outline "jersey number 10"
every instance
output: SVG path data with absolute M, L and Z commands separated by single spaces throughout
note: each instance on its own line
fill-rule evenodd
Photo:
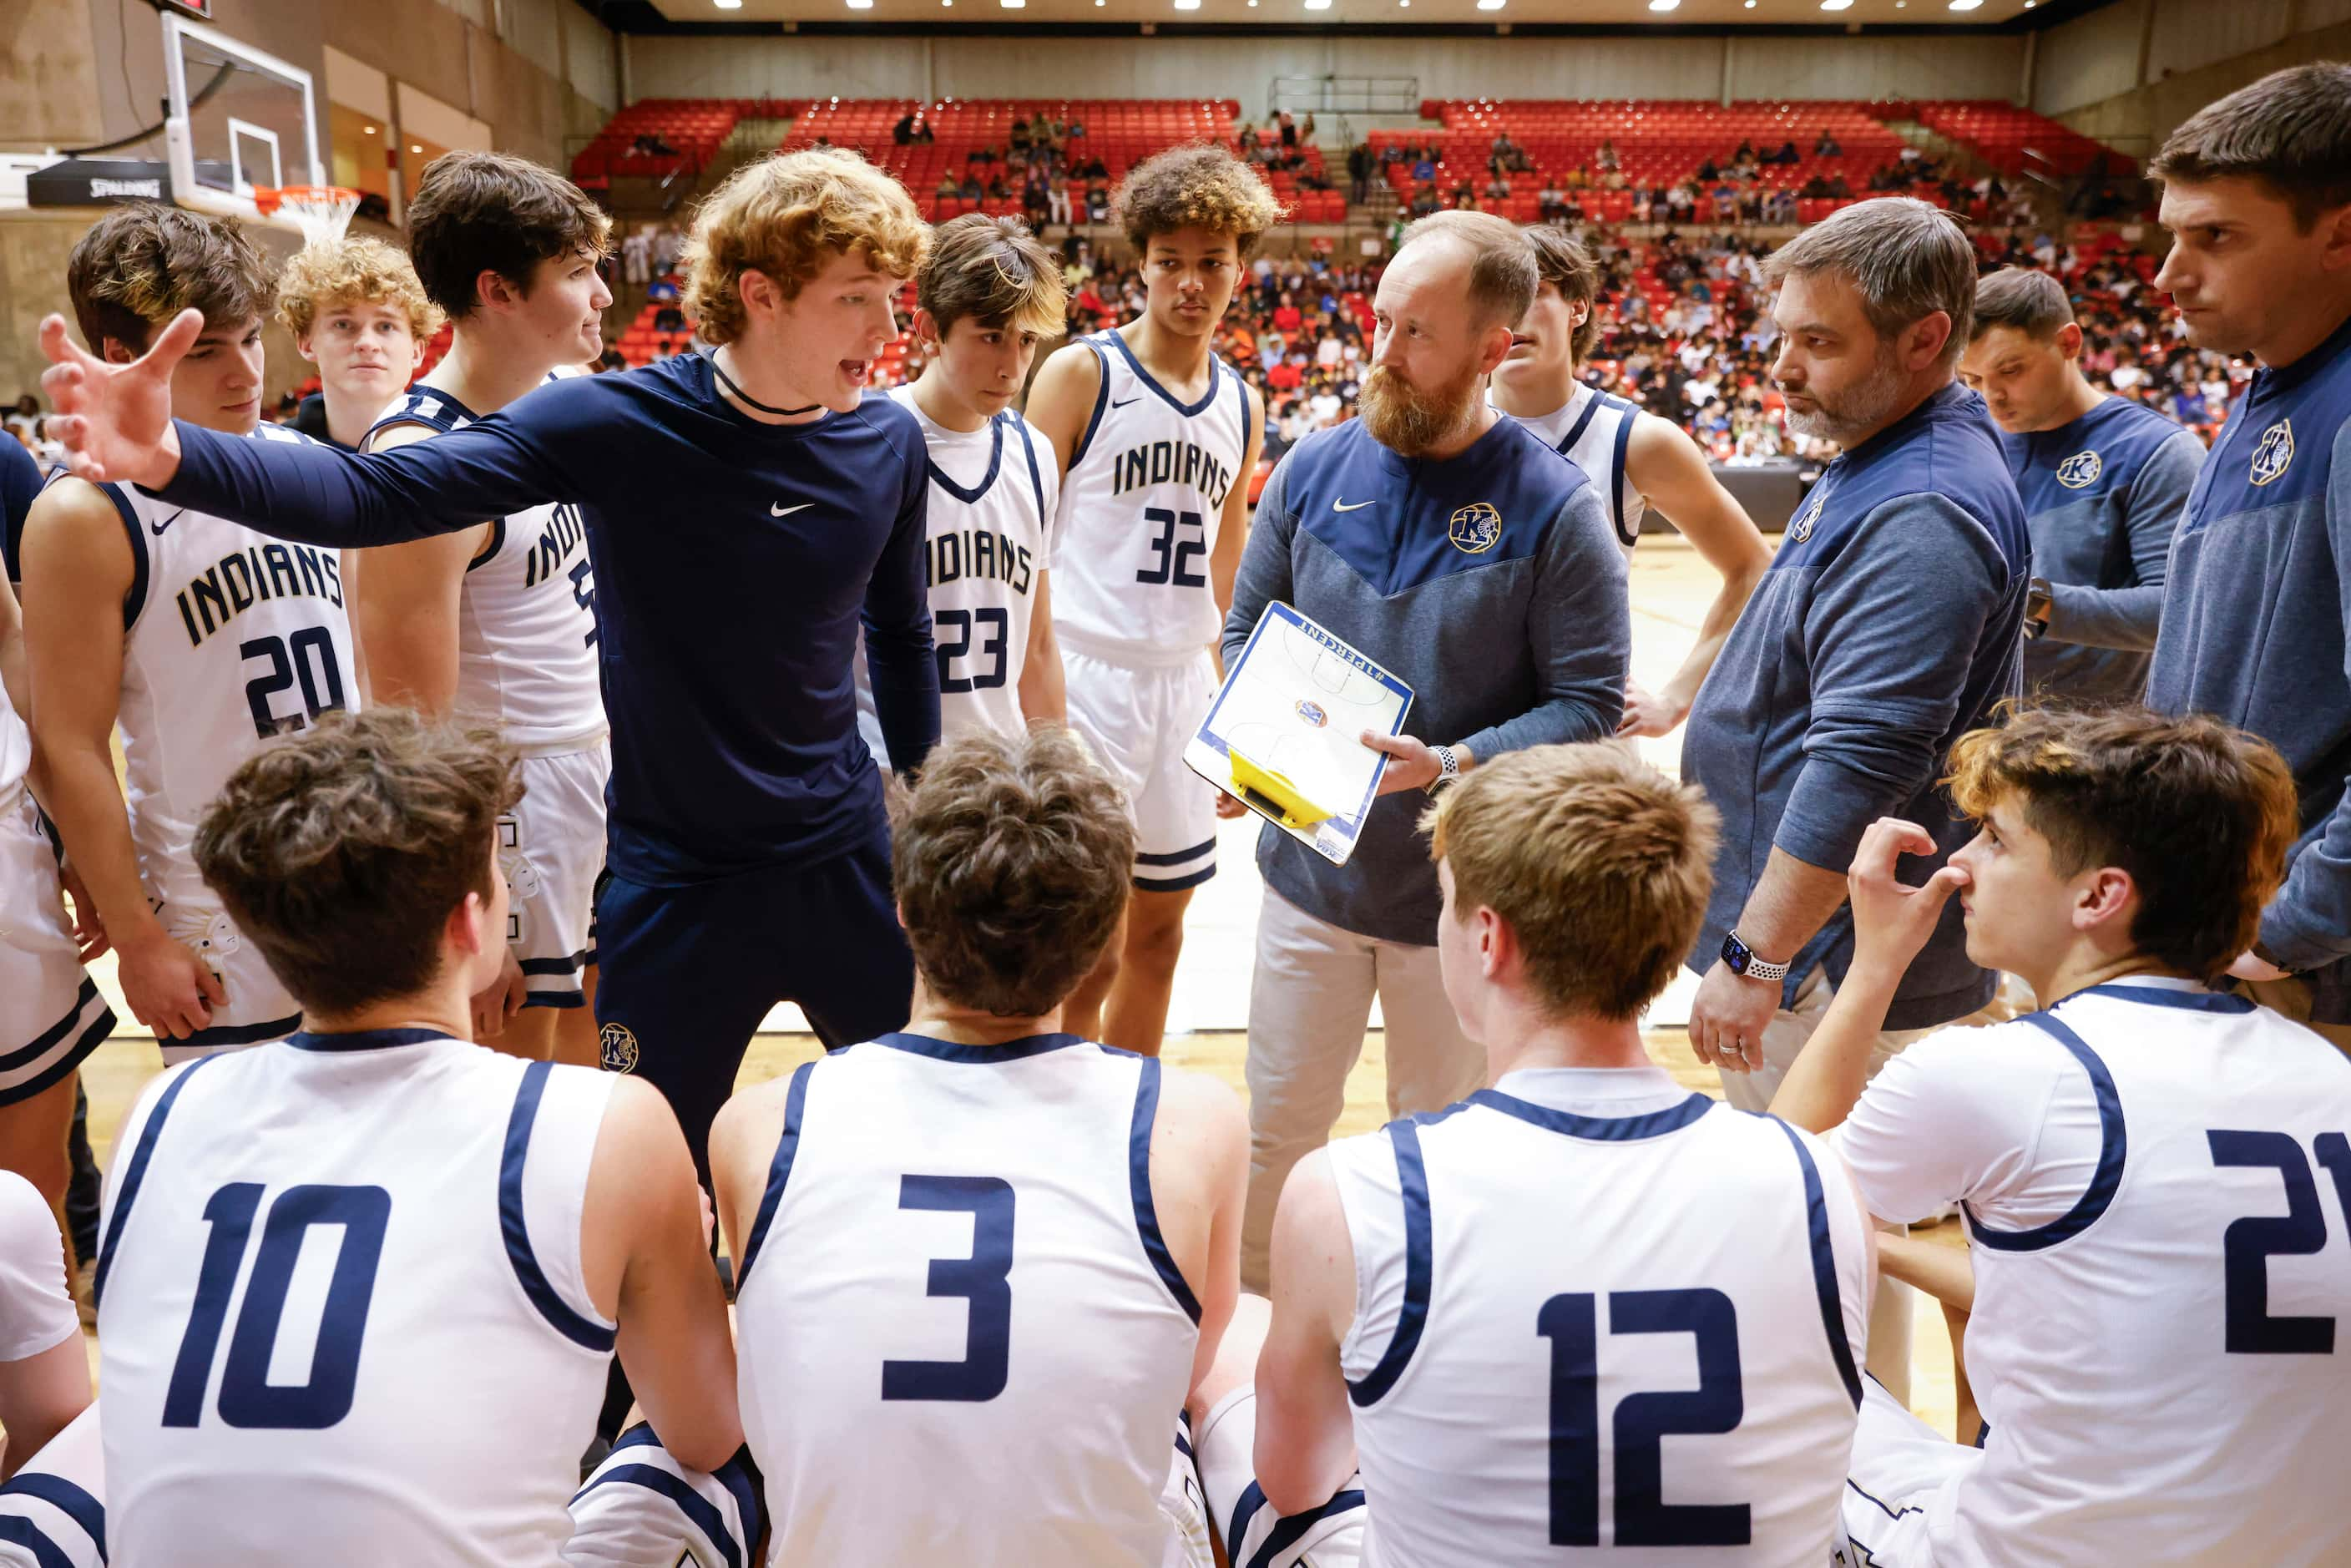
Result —
M 232 1335 L 217 1402 L 219 1415 L 231 1427 L 319 1430 L 334 1426 L 350 1414 L 356 1389 L 360 1354 L 389 1220 L 391 1196 L 380 1186 L 299 1186 L 286 1189 L 270 1207 Z M 215 1190 L 203 1212 L 210 1234 L 200 1263 L 192 1312 L 167 1387 L 161 1425 L 170 1428 L 201 1426 L 206 1391 L 265 1186 L 257 1183 L 233 1183 Z M 340 1227 L 342 1233 L 319 1320 L 307 1381 L 275 1385 L 268 1380 L 296 1266 L 312 1227 Z

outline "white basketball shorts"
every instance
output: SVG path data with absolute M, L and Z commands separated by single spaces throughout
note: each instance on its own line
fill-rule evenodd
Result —
M 1215 665 L 1205 649 L 1184 664 L 1134 667 L 1092 657 L 1063 647 L 1069 720 L 1126 791 L 1137 835 L 1134 885 L 1142 892 L 1175 892 L 1196 886 L 1215 874 L 1216 789 L 1184 763 L 1183 749 L 1215 700 Z
M 1282 1516 L 1268 1504 L 1254 1475 L 1255 1392 L 1245 1385 L 1222 1398 L 1208 1413 L 1197 1435 L 1196 1461 L 1201 1482 L 1233 1568 L 1356 1568 L 1364 1560 L 1368 1519 L 1359 1476 L 1352 1479 L 1322 1507 L 1304 1514 Z
M 508 941 L 527 980 L 528 1007 L 577 1008 L 585 1004 L 580 972 L 596 962 L 593 920 L 594 888 L 606 859 L 605 786 L 611 768 L 609 738 L 583 749 L 522 758 L 523 798 L 498 824 L 501 865 L 509 882 Z
M 210 1025 L 188 1037 L 157 1040 L 166 1066 L 204 1056 L 283 1039 L 302 1028 L 302 1009 L 271 972 L 258 948 L 246 938 L 191 865 L 173 868 L 160 883 L 151 879 L 151 893 L 161 888 L 154 913 L 169 935 L 190 948 L 211 967 L 227 995 L 225 1004 L 213 1009 Z
M 116 1018 L 84 970 L 64 911 L 54 847 L 38 824 L 37 811 L 28 793 L 19 789 L 0 803 L 0 1105 L 18 1103 L 39 1093 L 72 1071 L 109 1034 Z

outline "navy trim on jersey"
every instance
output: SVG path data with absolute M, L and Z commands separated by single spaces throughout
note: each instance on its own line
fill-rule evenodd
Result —
M 1804 1189 L 1813 1270 L 1823 1324 L 1834 1362 L 1856 1410 L 1861 1406 L 1864 1392 L 1844 1325 L 1830 1225 L 1823 1181 L 1809 1151 L 1792 1127 L 1779 1117 L 1765 1116 L 1786 1134 L 1801 1166 Z
M 590 960 L 590 951 L 584 948 L 566 957 L 524 959 L 519 961 L 520 972 L 526 976 L 569 975 L 577 972 Z
M 150 586 L 150 556 L 144 527 L 130 501 L 115 483 L 101 483 L 98 487 L 111 502 L 125 528 L 134 562 L 133 580 L 123 600 L 123 625 L 126 632 L 135 625 L 143 610 Z
M 495 559 L 506 540 L 507 524 L 504 516 L 489 519 L 489 532 L 482 549 L 468 562 L 465 571 L 470 573 Z
M 1637 526 L 1628 530 L 1625 518 L 1624 498 L 1625 470 L 1630 438 L 1635 423 L 1635 412 L 1628 406 L 1621 414 L 1614 433 L 1610 483 L 1610 499 L 1616 533 L 1620 540 L 1628 545 L 1635 543 L 1638 537 Z
M 531 991 L 527 994 L 523 1008 L 527 1009 L 533 1007 L 565 1009 L 580 1008 L 586 1006 L 583 989 Z
M 1575 422 L 1556 445 L 1555 449 L 1562 456 L 1566 456 L 1581 437 L 1599 410 L 1608 401 L 1605 394 L 1593 390 Z
M 302 1025 L 302 1016 L 298 1013 L 283 1019 L 242 1025 L 213 1027 L 196 1030 L 186 1036 L 157 1040 L 159 1046 L 165 1049 L 210 1048 L 223 1046 L 239 1046 L 273 1041 L 298 1032 Z
M 1433 1233 L 1426 1171 L 1415 1120 L 1400 1120 L 1385 1128 L 1394 1145 L 1405 1226 L 1405 1275 L 1403 1303 L 1394 1338 L 1375 1367 L 1360 1382 L 1350 1380 L 1349 1397 L 1356 1407 L 1370 1406 L 1386 1395 L 1405 1371 L 1422 1336 L 1429 1309 L 1433 1271 Z
M 795 1071 L 788 1090 L 783 1125 L 772 1159 L 768 1180 L 753 1227 L 734 1270 L 735 1294 L 738 1300 L 778 1211 L 794 1162 L 802 1123 L 808 1082 L 815 1061 L 804 1062 Z
M 723 1512 L 678 1475 L 650 1465 L 626 1465 L 599 1474 L 571 1498 L 573 1505 L 593 1490 L 616 1482 L 638 1486 L 666 1498 L 693 1527 L 701 1532 L 718 1552 L 727 1568 L 741 1568 L 744 1548 L 726 1523 Z
M 1366 1494 L 1359 1489 L 1339 1491 L 1324 1503 L 1306 1512 L 1284 1516 L 1273 1526 L 1262 1546 L 1243 1563 L 1236 1560 L 1234 1568 L 1269 1568 L 1278 1555 L 1304 1537 L 1312 1527 L 1343 1512 L 1364 1508 Z M 1226 1541 L 1228 1554 L 1237 1552 L 1246 1529 L 1268 1502 L 1260 1487 L 1254 1479 L 1247 1486 L 1232 1515 Z
M 539 1266 L 528 1232 L 523 1197 L 523 1176 L 535 1120 L 552 1062 L 536 1061 L 527 1065 L 518 1088 L 507 1131 L 498 1185 L 500 1225 L 511 1265 L 525 1293 L 549 1323 L 566 1338 L 588 1350 L 608 1354 L 614 1347 L 615 1331 L 588 1319 L 562 1300 Z
M 991 419 L 988 425 L 991 441 L 991 455 L 985 475 L 976 487 L 967 488 L 957 483 L 930 458 L 926 450 L 925 461 L 930 478 L 966 505 L 976 504 L 984 497 L 998 477 L 1003 457 L 1002 423 L 1000 419 Z
M 2067 1214 L 2041 1227 L 2021 1231 L 2000 1230 L 1985 1225 L 1964 1200 L 1961 1204 L 1974 1240 L 1994 1250 L 2019 1252 L 2046 1249 L 2085 1230 L 2106 1212 L 2120 1185 L 2126 1157 L 2126 1131 L 2116 1085 L 2105 1063 L 2077 1034 L 2048 1012 L 2026 1014 L 2021 1020 L 2039 1027 L 2072 1053 L 2090 1078 L 2095 1094 L 2102 1135 L 2101 1153 L 2088 1188 Z M 2192 1002 L 2202 999 L 2192 993 L 2171 993 L 2137 988 L 2145 996 L 2179 995 Z
M 1196 417 L 1211 406 L 1221 390 L 1222 362 L 1213 354 L 1209 357 L 1210 373 L 1208 387 L 1197 401 L 1187 405 L 1166 390 L 1147 370 L 1118 330 L 1113 329 L 1104 334 L 1118 349 L 1140 381 L 1177 413 L 1186 418 Z
M 30 1552 L 38 1568 L 74 1568 L 72 1557 L 64 1549 L 30 1520 L 20 1516 L 0 1516 L 0 1541 L 24 1548 Z
M 1028 1058 L 1086 1042 L 1080 1036 L 1065 1033 L 1042 1033 L 992 1046 L 967 1045 L 906 1032 L 895 1032 L 879 1037 L 873 1043 L 941 1061 L 971 1064 L 985 1064 Z
M 1213 863 L 1196 872 L 1180 877 L 1169 878 L 1152 878 L 1137 875 L 1133 878 L 1134 885 L 1140 890 L 1156 893 L 1165 893 L 1180 891 L 1193 887 L 1210 880 L 1216 874 L 1217 867 Z
M 1135 1218 L 1144 1250 L 1173 1298 L 1196 1325 L 1200 1321 L 1203 1309 L 1178 1268 L 1165 1239 L 1156 1217 L 1150 1172 L 1151 1144 L 1161 1084 L 1161 1063 L 1157 1058 L 1139 1058 L 1140 1070 L 1131 1126 L 1129 1150 L 1131 1186 Z
M 1099 345 L 1089 338 L 1079 340 L 1097 359 L 1098 386 L 1093 406 L 1086 424 L 1067 460 L 1064 472 L 1073 471 L 1087 451 L 1107 407 L 1109 390 L 1109 370 L 1107 359 Z
M 396 1028 L 334 1033 L 316 1033 L 305 1030 L 287 1037 L 284 1043 L 300 1051 L 325 1053 L 353 1052 L 392 1048 L 454 1039 L 443 1031 L 427 1028 Z
M 2123 1001 L 2222 1014 L 2242 1014 L 2253 1011 L 2256 1005 L 2252 999 L 2236 994 L 2204 991 L 2189 991 L 2116 982 L 2091 987 L 2075 995 L 2099 995 Z
M 1715 1108 L 1717 1103 L 1702 1093 L 1693 1092 L 1677 1105 L 1663 1111 L 1628 1117 L 1595 1117 L 1561 1111 L 1520 1099 L 1493 1089 L 1481 1089 L 1469 1095 L 1466 1103 L 1482 1105 L 1554 1133 L 1589 1141 L 1617 1142 L 1641 1141 L 1682 1130 Z
M 1171 866 L 1184 863 L 1215 850 L 1217 841 L 1213 839 L 1182 851 L 1162 853 L 1138 853 L 1134 858 L 1134 863 L 1140 866 Z
M 744 1532 L 744 1544 L 747 1553 L 755 1551 L 766 1532 L 766 1516 L 762 1500 L 763 1479 L 746 1443 L 713 1476 L 726 1488 L 735 1500 Z
M 93 1307 L 101 1300 L 124 1224 L 134 1205 L 162 1129 L 183 1089 L 197 1071 L 220 1057 L 198 1058 L 176 1070 L 178 1075 L 164 1088 L 142 1127 L 123 1176 L 100 1249 L 92 1284 Z
M 1008 413 L 1000 418 L 1008 418 L 1020 435 L 1038 508 L 1040 529 L 1050 529 L 1052 520 L 1045 516 L 1046 507 L 1040 465 L 1037 459 L 1033 436 L 1024 419 Z
M 77 997 L 62 1019 L 26 1045 L 0 1056 L 0 1071 L 7 1071 L 38 1059 L 65 1038 L 78 1019 L 82 1011 L 99 993 L 94 981 L 86 975 Z
M 629 1448 L 644 1446 L 661 1447 L 660 1438 L 651 1427 L 649 1421 L 641 1420 L 613 1442 L 606 1457 Z
M 26 1496 L 46 1503 L 67 1514 L 96 1548 L 101 1563 L 108 1561 L 105 1535 L 104 1509 L 98 1499 L 77 1484 L 62 1477 L 27 1469 L 0 1486 L 0 1496 Z M 40 1555 L 38 1545 L 34 1548 L 37 1557 Z
M 1891 1506 L 1857 1485 L 1848 1478 L 1846 1484 L 1850 1490 L 1886 1514 L 1889 1521 L 1897 1521 L 1906 1515 L 1925 1512 L 1923 1508 L 1909 1505 Z M 1863 1544 L 1855 1541 L 1855 1545 Z

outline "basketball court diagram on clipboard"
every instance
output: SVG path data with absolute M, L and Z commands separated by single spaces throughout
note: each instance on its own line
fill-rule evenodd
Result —
M 1413 697 L 1410 687 L 1287 603 L 1270 603 L 1185 752 L 1186 765 L 1335 863 L 1347 862 L 1388 760 L 1361 743 L 1363 732 L 1393 735 L 1400 730 Z

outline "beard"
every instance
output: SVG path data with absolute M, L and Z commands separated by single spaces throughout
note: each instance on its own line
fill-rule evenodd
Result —
M 1474 366 L 1449 384 L 1432 389 L 1421 390 L 1385 366 L 1375 366 L 1365 379 L 1359 393 L 1358 412 L 1373 439 L 1402 456 L 1414 457 L 1432 449 L 1460 430 L 1474 412 L 1479 375 Z
M 1849 445 L 1882 426 L 1898 410 L 1906 390 L 1907 376 L 1890 350 L 1881 348 L 1870 371 L 1864 379 L 1830 397 L 1807 385 L 1795 390 L 1814 400 L 1817 406 L 1810 413 L 1799 413 L 1792 404 L 1787 411 L 1787 426 L 1797 434 Z

